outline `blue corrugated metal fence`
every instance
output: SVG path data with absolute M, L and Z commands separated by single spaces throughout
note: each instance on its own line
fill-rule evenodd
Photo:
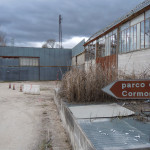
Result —
M 19 81 L 19 80 L 23 81 L 44 80 L 61 80 L 62 77 L 65 72 L 70 68 L 71 64 L 72 50 L 70 49 L 59 49 L 39 48 L 29 48 L 11 47 L 0 47 L 0 81 Z M 20 63 L 20 58 L 38 58 L 39 60 L 39 66 L 21 66 Z

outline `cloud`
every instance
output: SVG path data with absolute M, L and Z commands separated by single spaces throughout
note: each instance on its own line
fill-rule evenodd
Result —
M 84 41 L 88 40 L 88 37 L 73 37 L 70 39 L 66 40 L 62 43 L 63 45 L 63 47 L 72 48 L 84 39 L 86 40 Z
M 43 0 L 0 0 L 0 25 L 2 30 L 4 30 L 9 38 L 14 38 L 17 44 L 26 43 L 40 43 L 49 39 L 54 39 L 58 42 L 58 17 L 60 13 L 63 18 L 62 24 L 63 36 L 63 41 L 65 46 L 66 40 L 71 39 L 75 37 L 88 37 L 112 22 L 126 13 L 133 8 L 138 4 L 144 0 L 141 0 L 99 0 Z
M 84 41 L 88 40 L 88 37 L 79 37 L 75 36 L 77 37 L 73 37 L 69 39 L 66 39 L 62 44 L 64 48 L 72 48 L 78 44 L 78 43 L 84 39 L 86 40 Z M 16 43 L 15 46 L 17 46 L 20 47 L 18 46 L 25 47 L 43 47 L 41 46 L 45 43 L 43 42 L 19 42 L 21 43 Z M 58 46 L 59 44 L 59 42 L 57 42 L 54 44 Z

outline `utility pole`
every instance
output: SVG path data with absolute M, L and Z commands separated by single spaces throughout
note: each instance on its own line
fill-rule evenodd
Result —
M 59 48 L 62 48 L 62 23 L 61 25 L 62 22 L 62 18 L 60 14 L 59 16 Z

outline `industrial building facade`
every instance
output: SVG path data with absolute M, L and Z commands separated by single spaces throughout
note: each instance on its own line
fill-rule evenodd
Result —
M 0 81 L 6 81 L 45 80 L 60 80 L 65 72 L 69 70 L 71 66 L 80 68 L 88 70 L 90 66 L 93 66 L 97 64 L 101 64 L 102 68 L 107 70 L 110 69 L 116 69 L 118 73 L 132 74 L 133 72 L 137 75 L 140 75 L 141 73 L 150 74 L 150 10 L 150 0 L 145 0 L 143 3 L 139 4 L 136 8 L 132 10 L 126 15 L 114 22 L 109 26 L 104 29 L 99 31 L 90 37 L 87 41 L 83 40 L 72 49 L 61 49 L 39 48 L 31 48 L 9 47 L 0 47 Z
M 85 52 L 85 62 L 93 61 L 91 62 L 95 64 L 96 64 L 100 63 L 103 68 L 106 69 L 113 68 L 117 68 L 118 72 L 123 72 L 127 74 L 130 74 L 134 72 L 135 74 L 139 75 L 144 72 L 149 71 L 150 65 L 150 0 L 145 0 L 143 3 L 139 4 L 136 8 L 132 10 L 126 15 L 114 22 L 109 26 L 104 29 L 99 31 L 89 38 L 87 42 L 84 44 Z
M 42 80 L 40 81 L 49 80 L 61 80 L 62 77 L 64 73 L 70 69 L 71 63 L 72 52 L 71 49 L 60 49 L 40 48 L 31 48 L 11 47 L 0 47 L 0 81 L 37 81 Z
M 85 67 L 85 53 L 83 45 L 84 45 L 85 41 L 86 40 L 83 40 L 77 44 L 72 50 L 72 67 L 76 67 L 84 69 Z

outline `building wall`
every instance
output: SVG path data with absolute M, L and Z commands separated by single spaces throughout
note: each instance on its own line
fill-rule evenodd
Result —
M 84 69 L 85 69 L 84 64 L 85 66 L 85 59 L 84 46 L 83 46 L 85 42 L 85 40 L 83 40 L 77 44 L 72 50 L 72 66 L 77 68 Z
M 63 74 L 70 68 L 71 64 L 72 50 L 70 49 L 59 49 L 39 48 L 30 48 L 12 47 L 0 47 L 0 80 L 6 81 L 7 80 L 11 81 L 14 80 L 59 80 L 61 79 Z M 39 60 L 39 66 L 29 66 L 31 65 L 25 66 L 21 66 L 20 63 L 20 58 L 38 58 Z M 9 61 L 14 58 L 16 58 L 18 63 L 17 65 L 13 64 L 9 66 Z M 5 60 L 6 62 L 6 58 L 8 59 L 5 66 L 4 65 L 3 61 Z M 25 75 L 26 73 L 26 76 L 22 76 Z
M 76 66 L 76 56 L 75 56 L 73 57 L 72 58 L 72 66 Z
M 149 72 L 150 60 L 149 61 L 150 55 L 150 14 L 150 10 L 146 11 L 146 12 L 139 15 L 130 21 L 120 27 L 122 35 L 119 42 L 120 44 L 118 58 L 118 71 L 120 75 L 123 74 L 127 74 L 129 75 L 134 74 L 138 76 L 144 73 L 148 74 L 147 73 Z M 133 26 L 134 28 L 134 35 L 133 32 Z M 124 34 L 125 32 L 126 34 L 126 35 Z
M 79 69 L 84 69 L 85 61 L 85 53 L 82 53 L 76 56 L 72 57 L 72 67 L 81 68 Z
M 93 40 L 89 41 L 85 45 L 85 50 L 89 52 L 88 54 L 90 54 L 94 56 L 96 55 L 96 57 L 91 59 L 96 59 L 96 63 L 101 65 L 103 69 L 118 68 L 119 73 L 123 72 L 127 74 L 135 73 L 135 75 L 138 75 L 146 71 L 147 73 L 150 65 L 150 59 L 149 61 L 150 55 L 150 8 L 146 3 L 146 8 L 136 14 L 135 14 L 129 19 L 126 18 L 126 21 L 124 21 L 116 26 L 112 27 L 112 29 L 107 31 L 104 33 L 99 35 L 97 34 Z M 90 57 L 91 56 L 87 57 L 86 61 L 89 61 Z M 93 49 L 96 48 L 96 51 Z
M 145 72 L 146 74 L 150 74 L 150 49 L 144 49 L 146 50 L 141 50 L 128 53 L 124 54 L 119 54 L 118 57 L 118 69 L 120 74 L 124 73 L 127 74 L 131 74 L 135 73 L 137 75 L 143 74 Z
M 89 71 L 90 67 L 94 68 L 95 66 L 96 68 L 96 60 L 93 59 L 93 60 L 86 61 L 85 64 L 85 71 Z
M 77 65 L 84 65 L 85 61 L 85 53 L 83 53 L 81 54 L 75 57 L 77 57 Z

